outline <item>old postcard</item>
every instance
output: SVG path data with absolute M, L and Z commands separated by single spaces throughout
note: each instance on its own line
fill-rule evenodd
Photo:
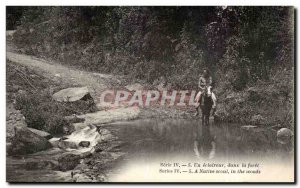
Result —
M 295 102 L 294 7 L 284 6 L 6 6 L 6 182 L 75 182 L 154 183 L 158 182 L 171 183 L 177 182 L 196 183 L 240 183 L 251 182 L 258 183 L 295 183 Z

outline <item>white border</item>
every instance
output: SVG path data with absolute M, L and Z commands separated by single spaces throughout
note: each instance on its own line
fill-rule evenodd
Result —
M 53 1 L 45 0 L 29 0 L 25 1 L 11 0 L 0 1 L 1 6 L 0 9 L 1 27 L 0 31 L 1 31 L 0 37 L 1 41 L 0 48 L 1 57 L 0 72 L 1 81 L 0 94 L 1 94 L 0 107 L 1 112 L 0 115 L 1 123 L 0 138 L 1 154 L 0 158 L 1 164 L 0 177 L 1 187 L 6 187 L 13 186 L 6 183 L 6 163 L 5 165 L 6 158 L 5 153 L 6 145 L 5 138 L 6 140 L 5 123 L 5 110 L 5 100 L 6 96 L 5 91 L 5 74 L 6 76 L 5 67 L 6 60 L 5 53 L 5 30 L 6 26 L 5 15 L 5 6 L 10 5 L 35 5 L 39 6 L 54 5 L 103 5 L 107 6 L 112 5 L 116 6 L 123 5 L 190 5 L 212 6 L 219 5 L 217 6 L 224 5 L 267 5 L 265 6 L 271 5 L 294 6 L 299 10 L 299 0 L 263 0 L 265 1 L 259 0 L 246 1 L 240 0 L 206 0 L 202 1 L 192 0 L 145 0 L 144 1 L 138 0 L 132 0 L 128 1 L 120 0 L 98 1 L 86 0 L 82 1 L 76 0 L 67 0 L 63 1 L 59 0 L 51 0 Z M 68 187 L 75 186 L 73 185 L 50 184 L 42 186 Z M 132 185 L 104 185 L 111 187 L 119 187 L 130 186 Z M 297 143 L 297 148 L 298 157 L 297 161 L 299 164 L 299 143 Z M 89 186 L 105 186 L 101 184 L 92 185 L 94 184 L 89 184 Z M 79 184 L 75 187 L 85 187 L 87 185 Z M 300 83 L 300 78 L 297 74 L 297 83 Z M 297 138 L 298 136 L 300 127 L 297 126 Z M 266 187 L 263 185 L 253 185 L 256 187 Z M 297 98 L 299 103 L 299 93 L 297 90 Z M 297 31 L 297 44 L 299 40 L 298 37 L 298 28 Z M 299 49 L 298 47 L 295 53 L 299 54 Z M 297 25 L 299 25 L 299 18 L 297 18 Z M 154 185 L 160 187 L 167 185 Z M 287 187 L 290 185 L 282 185 L 282 187 Z M 297 114 L 298 118 L 300 113 L 298 110 Z M 168 187 L 174 187 L 174 185 L 168 185 Z M 41 186 L 39 183 L 34 186 Z M 23 185 L 13 185 L 16 186 L 25 186 Z M 213 185 L 211 187 L 215 187 L 218 185 Z M 190 185 L 193 186 L 200 186 L 198 185 Z M 299 11 L 297 10 L 297 16 Z M 298 182 L 299 180 L 298 176 L 297 178 Z M 232 186 L 231 184 L 226 186 Z M 274 186 L 273 184 L 268 186 Z M 31 185 L 25 185 L 28 186 L 33 186 Z

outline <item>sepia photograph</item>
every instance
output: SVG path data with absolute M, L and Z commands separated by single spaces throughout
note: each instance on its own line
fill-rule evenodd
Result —
M 296 9 L 292 6 L 6 6 L 6 42 L 6 65 L 6 183 L 78 183 L 222 183 L 296 183 L 295 95 L 296 91 L 295 51 Z

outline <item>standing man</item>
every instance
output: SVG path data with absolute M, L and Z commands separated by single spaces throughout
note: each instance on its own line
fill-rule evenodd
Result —
M 196 107 L 196 111 L 195 115 L 196 117 L 199 113 L 198 114 L 198 109 L 201 104 L 202 101 L 200 101 L 202 92 L 204 92 L 205 88 L 208 86 L 212 86 L 212 78 L 208 69 L 204 68 L 203 70 L 203 74 L 200 76 L 198 85 L 199 89 L 199 91 L 197 95 L 196 96 L 196 100 L 198 104 Z M 212 92 L 211 98 L 212 97 L 213 104 L 212 109 L 213 107 L 213 114 L 214 116 L 216 105 L 216 97 L 214 93 Z

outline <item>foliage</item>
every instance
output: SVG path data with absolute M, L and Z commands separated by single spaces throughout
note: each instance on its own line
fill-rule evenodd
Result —
M 235 89 L 241 90 L 250 84 L 255 84 L 256 80 L 268 79 L 272 67 L 277 63 L 284 67 L 292 68 L 293 28 L 293 10 L 288 7 L 29 7 L 24 10 L 20 20 L 21 25 L 14 37 L 15 43 L 27 53 L 57 59 L 75 66 L 83 67 L 87 69 L 105 72 L 116 72 L 122 74 L 127 74 L 153 82 L 156 77 L 164 76 L 171 82 L 178 77 L 176 85 L 180 85 L 186 81 L 191 81 L 196 79 L 204 66 L 209 67 L 214 73 L 220 69 L 223 75 L 232 68 L 238 68 L 234 73 L 230 73 L 233 78 L 228 78 Z M 131 60 L 122 62 L 123 57 L 127 57 Z M 191 87 L 194 83 L 186 87 Z
M 293 70 L 294 62 L 294 12 L 292 7 L 253 7 L 242 6 L 238 7 L 29 7 L 24 10 L 19 21 L 20 25 L 14 35 L 14 42 L 24 53 L 55 59 L 70 65 L 93 71 L 125 75 L 131 78 L 137 78 L 153 84 L 162 77 L 175 88 L 187 89 L 196 88 L 199 75 L 204 67 L 208 67 L 211 71 L 216 87 L 216 91 L 219 98 L 226 98 L 228 91 L 244 93 L 251 87 L 256 87 L 262 83 L 274 83 L 273 76 L 277 70 L 285 70 L 289 72 Z M 287 82 L 286 91 L 291 91 L 292 84 Z M 13 8 L 8 8 L 8 15 L 12 15 Z M 278 76 L 277 81 L 281 83 L 282 79 Z
M 55 83 L 43 77 L 36 74 L 28 69 L 24 67 L 15 65 L 10 61 L 7 65 L 7 84 L 7 101 L 14 103 L 16 109 L 20 110 L 23 115 L 28 126 L 37 129 L 46 131 L 52 133 L 62 133 L 63 126 L 69 126 L 69 123 L 63 117 L 68 116 L 74 114 L 80 114 L 92 112 L 96 111 L 96 107 L 93 101 L 89 100 L 85 101 L 81 100 L 71 103 L 64 103 L 58 102 L 52 99 L 52 93 L 61 89 L 67 86 L 59 86 Z

